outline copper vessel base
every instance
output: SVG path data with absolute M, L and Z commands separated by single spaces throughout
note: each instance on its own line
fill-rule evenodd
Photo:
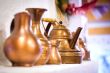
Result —
M 63 52 L 60 51 L 62 62 L 62 64 L 80 64 L 82 61 L 82 56 L 80 50 L 79 52 L 77 51 L 64 51 L 66 52 L 62 51 Z

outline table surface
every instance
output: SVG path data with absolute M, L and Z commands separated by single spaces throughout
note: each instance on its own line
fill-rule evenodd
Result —
M 0 66 L 0 73 L 98 73 L 98 63 L 97 62 L 89 61 L 85 61 L 80 64 L 67 64 L 53 65 L 43 65 L 39 66 L 27 67 L 16 67 L 4 66 Z

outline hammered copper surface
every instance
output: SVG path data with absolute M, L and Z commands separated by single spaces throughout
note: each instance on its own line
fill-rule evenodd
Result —
M 26 10 L 28 11 L 31 17 L 32 23 L 32 31 L 36 37 L 37 38 L 38 38 L 43 49 L 43 52 L 40 58 L 36 63 L 36 65 L 42 65 L 46 64 L 48 60 L 50 55 L 51 47 L 47 39 L 41 32 L 40 25 L 40 21 L 44 12 L 46 11 L 46 9 L 40 8 L 27 8 Z
M 15 22 L 14 20 L 15 26 L 13 32 L 11 34 L 6 40 L 4 44 L 4 52 L 7 58 L 11 61 L 13 66 L 31 66 L 35 63 L 33 62 L 37 62 L 41 55 L 42 48 L 41 47 L 39 44 L 38 40 L 36 40 L 36 39 L 32 33 L 30 31 L 30 16 L 25 12 L 22 12 L 15 14 Z

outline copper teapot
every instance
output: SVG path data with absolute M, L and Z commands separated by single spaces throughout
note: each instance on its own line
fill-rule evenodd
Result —
M 82 59 L 81 56 L 82 58 L 81 51 L 76 48 L 76 42 L 78 38 L 79 34 L 81 30 L 79 27 L 77 31 L 76 30 L 77 35 L 76 33 L 75 36 L 70 39 L 70 35 L 71 35 L 69 31 L 62 23 L 62 21 L 58 22 L 57 20 L 49 18 L 43 18 L 42 21 L 49 22 L 46 29 L 45 28 L 45 33 L 44 33 L 47 37 L 47 38 L 53 42 L 50 43 L 54 44 L 56 41 L 60 41 L 59 48 L 60 56 L 61 54 L 62 63 L 70 64 L 71 63 L 81 63 Z M 53 28 L 50 32 L 50 34 L 48 34 L 49 29 L 52 24 L 53 26 Z

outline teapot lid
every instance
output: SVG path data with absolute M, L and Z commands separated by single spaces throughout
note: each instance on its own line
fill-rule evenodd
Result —
M 64 38 L 69 39 L 70 37 L 70 33 L 68 29 L 63 25 L 62 24 L 58 24 L 54 26 L 52 31 L 50 33 L 50 38 L 58 38 L 56 39 L 60 38 Z

